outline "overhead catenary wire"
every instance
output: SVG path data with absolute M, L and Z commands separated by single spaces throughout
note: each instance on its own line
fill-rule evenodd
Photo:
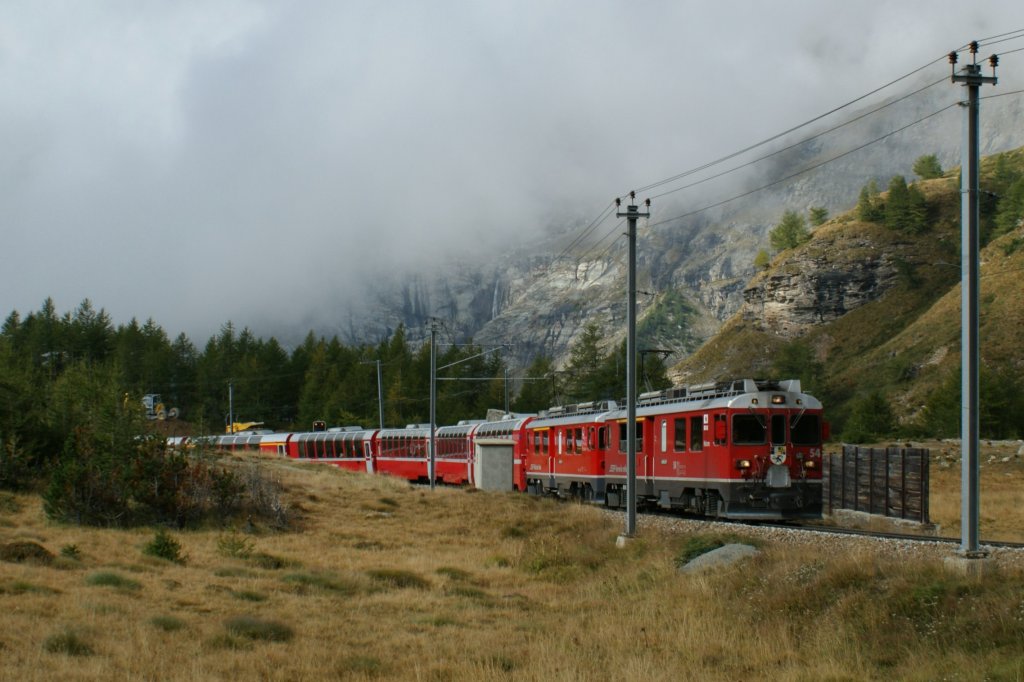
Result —
M 688 212 L 658 221 L 650 224 L 649 227 L 653 227 L 698 214 L 764 190 L 792 179 L 810 171 L 822 167 L 879 142 L 959 105 L 956 101 L 934 112 L 847 151 L 755 188 Z
M 992 45 L 1001 43 L 1022 38 L 1024 38 L 1024 29 L 1017 30 L 984 39 L 978 41 L 979 48 L 982 47 L 988 47 Z
M 828 129 L 797 141 L 770 153 L 726 170 L 685 185 L 654 195 L 650 198 L 655 199 L 683 190 L 691 188 L 704 183 L 724 176 L 786 152 L 806 143 L 817 139 L 874 114 L 884 109 L 899 103 L 935 86 L 948 81 L 948 76 L 943 76 L 942 78 L 903 96 L 834 126 Z
M 637 188 L 635 192 L 644 192 L 684 178 L 730 160 L 781 138 L 851 106 L 944 60 L 949 56 L 945 54 L 909 72 L 841 105 L 790 128 L 732 153 L 669 177 Z M 609 216 L 612 206 L 606 206 L 588 226 L 552 259 L 557 260 L 564 257 L 594 231 Z M 812 140 L 903 100 L 939 83 L 945 81 L 945 77 L 938 81 L 865 114 L 781 150 L 765 156 L 761 160 L 782 152 L 806 141 Z M 1024 28 L 979 39 L 981 45 L 989 45 L 1008 40 L 1024 37 Z M 970 42 L 955 50 L 959 53 L 970 48 Z M 594 251 L 597 247 L 593 247 L 584 256 Z M 663 196 L 671 192 L 665 192 L 654 196 Z M 739 166 L 735 170 L 745 167 L 750 163 Z M 726 174 L 722 173 L 706 180 Z
M 938 63 L 946 60 L 949 55 L 945 54 L 932 61 L 847 102 L 788 129 L 752 144 L 742 149 L 673 176 L 637 188 L 635 192 L 643 192 L 670 183 L 737 157 L 743 154 L 768 144 L 830 116 L 849 107 Z

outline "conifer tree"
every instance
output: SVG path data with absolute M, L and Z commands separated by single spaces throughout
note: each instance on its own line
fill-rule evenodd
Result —
M 866 222 L 882 222 L 885 217 L 885 205 L 879 196 L 879 192 L 876 180 L 873 179 L 861 189 L 857 206 L 857 215 L 860 220 Z
M 792 210 L 787 210 L 783 215 L 782 220 L 769 234 L 769 239 L 772 247 L 777 251 L 793 248 L 807 241 L 810 236 L 803 216 Z
M 920 156 L 915 162 L 913 166 L 913 171 L 920 179 L 934 179 L 943 176 L 943 171 L 935 154 Z
M 816 227 L 821 225 L 828 219 L 829 213 L 827 208 L 823 207 L 811 207 L 809 210 L 809 222 L 811 226 Z

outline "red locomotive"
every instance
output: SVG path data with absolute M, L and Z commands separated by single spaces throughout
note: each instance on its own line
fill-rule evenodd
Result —
M 820 517 L 822 441 L 829 436 L 819 400 L 801 391 L 800 381 L 758 381 L 748 379 L 691 386 L 644 394 L 637 401 L 636 485 L 638 501 L 668 509 L 677 508 L 717 517 L 742 519 Z M 528 424 L 521 446 L 529 491 L 573 496 L 615 507 L 624 507 L 627 469 L 626 412 L 613 403 L 585 404 L 553 409 Z

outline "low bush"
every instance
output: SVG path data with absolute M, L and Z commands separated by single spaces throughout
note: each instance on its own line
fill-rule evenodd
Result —
M 255 544 L 253 540 L 235 532 L 229 534 L 220 536 L 217 541 L 217 545 L 218 553 L 225 557 L 248 559 L 253 555 Z
M 288 626 L 275 621 L 266 621 L 248 616 L 239 616 L 225 621 L 225 627 L 230 635 L 250 640 L 283 642 L 291 640 L 295 632 Z
M 326 591 L 350 597 L 359 591 L 359 586 L 355 581 L 343 579 L 333 575 L 312 573 L 294 573 L 284 576 L 283 581 L 296 587 L 299 593 L 305 593 L 315 590 Z
M 87 585 L 113 587 L 120 590 L 133 591 L 141 589 L 141 583 L 125 577 L 113 572 L 98 572 L 87 577 L 86 581 Z
M 187 557 L 182 554 L 180 543 L 176 540 L 164 529 L 159 529 L 152 540 L 143 549 L 144 554 L 180 564 L 186 563 Z
M 409 588 L 426 590 L 431 587 L 430 581 L 413 572 L 399 569 L 378 569 L 369 571 L 368 572 L 369 577 L 375 582 L 389 587 L 401 589 Z
M 184 621 L 176 617 L 163 615 L 164 616 L 156 616 L 150 619 L 149 623 L 158 629 L 167 632 L 177 631 L 183 629 L 185 625 Z
M 83 638 L 73 631 L 69 630 L 65 630 L 60 633 L 52 635 L 46 638 L 43 643 L 43 649 L 50 653 L 57 653 L 72 656 L 89 656 L 94 654 L 94 650 Z

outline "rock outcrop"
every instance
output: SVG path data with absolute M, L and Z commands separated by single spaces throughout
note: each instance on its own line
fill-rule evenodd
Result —
M 842 258 L 841 262 L 820 253 L 816 255 L 801 253 L 785 263 L 783 267 L 756 279 L 743 292 L 744 305 L 741 311 L 743 319 L 752 322 L 761 330 L 789 339 L 800 336 L 814 326 L 834 321 L 855 309 L 879 298 L 895 284 L 898 272 L 892 258 L 879 252 L 869 243 L 862 242 L 859 250 L 868 253 L 861 259 Z

